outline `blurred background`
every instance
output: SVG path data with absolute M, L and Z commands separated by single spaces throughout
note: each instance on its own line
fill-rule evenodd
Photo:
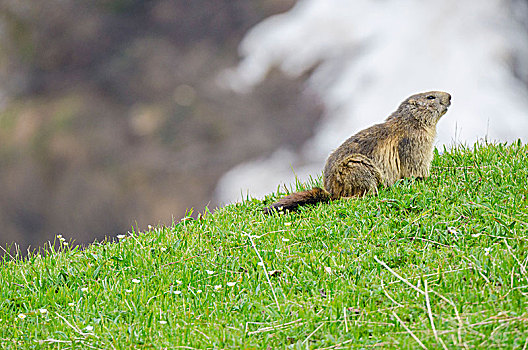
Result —
M 350 135 L 372 123 L 382 121 L 408 95 L 427 90 L 444 90 L 453 94 L 453 106 L 438 125 L 438 147 L 485 139 L 495 141 L 528 140 L 528 0 L 297 0 L 216 0 L 212 1 L 154 0 L 0 0 L 0 246 L 19 244 L 22 250 L 38 247 L 58 234 L 82 244 L 128 231 L 133 226 L 143 230 L 148 224 L 171 224 L 193 206 L 196 212 L 234 201 L 248 194 L 259 197 L 294 179 L 319 174 L 328 153 Z

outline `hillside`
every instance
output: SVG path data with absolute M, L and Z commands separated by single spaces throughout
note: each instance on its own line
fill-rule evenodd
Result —
M 0 348 L 286 348 L 336 349 L 341 348 L 526 348 L 528 343 L 528 249 L 528 147 L 519 143 L 509 145 L 481 144 L 436 152 L 431 177 L 423 181 L 404 180 L 372 197 L 355 200 L 342 200 L 301 209 L 298 213 L 264 216 L 261 211 L 263 201 L 249 198 L 244 202 L 176 222 L 168 227 L 154 227 L 146 232 L 134 231 L 120 237 L 118 242 L 96 242 L 85 249 L 73 248 L 67 237 L 58 237 L 48 250 L 21 258 L 13 251 L 5 255 L 0 266 Z M 276 194 L 266 198 L 265 203 L 274 200 Z

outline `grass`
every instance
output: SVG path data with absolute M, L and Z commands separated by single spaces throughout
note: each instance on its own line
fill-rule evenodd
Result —
M 431 177 L 423 181 L 404 180 L 372 197 L 355 200 L 343 200 L 302 208 L 299 212 L 266 216 L 261 213 L 264 202 L 249 198 L 243 202 L 200 215 L 198 219 L 186 218 L 170 227 L 155 227 L 146 232 L 130 232 L 115 242 L 97 242 L 83 250 L 58 237 L 57 245 L 23 259 L 10 252 L 0 264 L 0 348 L 118 349 L 139 348 L 191 349 L 195 348 L 306 349 L 373 348 L 484 349 L 493 348 L 526 349 L 528 345 L 528 147 L 519 142 L 511 145 L 478 144 L 470 148 L 460 147 L 435 155 Z M 263 201 L 268 204 L 280 194 L 272 194 Z

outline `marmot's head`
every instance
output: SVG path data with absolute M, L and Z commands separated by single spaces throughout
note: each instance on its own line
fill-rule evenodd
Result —
M 435 126 L 438 121 L 447 111 L 451 103 L 451 96 L 449 93 L 438 91 L 432 91 L 428 92 L 413 95 L 408 98 L 402 103 L 398 109 L 399 114 L 405 119 L 415 120 L 423 124 L 431 126 Z

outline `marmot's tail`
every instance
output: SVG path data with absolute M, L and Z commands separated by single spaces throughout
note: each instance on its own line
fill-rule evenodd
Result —
M 310 190 L 299 192 L 294 193 L 282 198 L 278 201 L 272 204 L 268 207 L 264 208 L 264 213 L 268 214 L 276 210 L 283 211 L 289 210 L 292 211 L 296 209 L 300 206 L 308 204 L 314 204 L 320 202 L 328 202 L 331 198 L 331 194 L 327 191 L 318 187 L 315 187 Z

